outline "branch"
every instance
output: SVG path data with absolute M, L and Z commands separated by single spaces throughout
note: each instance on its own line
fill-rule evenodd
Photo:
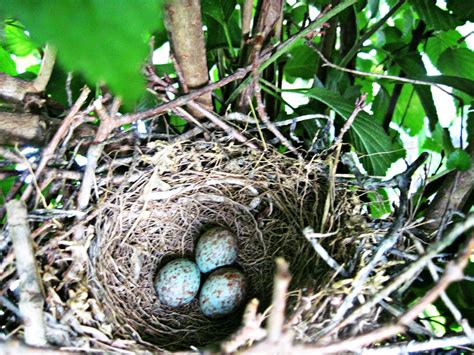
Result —
M 359 38 L 359 39 L 352 47 L 343 58 L 340 63 L 339 62 L 340 67 L 345 67 L 352 59 L 356 54 L 365 41 L 368 39 L 384 25 L 390 17 L 394 15 L 404 3 L 406 0 L 399 0 L 387 13 L 387 14 L 376 23 Z
M 23 113 L 15 113 L 1 112 L 0 110 L 0 144 L 9 145 L 19 144 L 19 145 L 27 143 L 30 144 L 40 144 L 46 140 L 47 132 L 47 124 L 44 118 L 38 115 Z
M 1 73 L 0 74 L 0 97 L 1 97 L 8 101 L 12 101 L 23 102 L 27 94 L 31 93 L 33 94 L 37 94 L 44 91 L 51 76 L 54 65 L 55 64 L 56 52 L 48 43 L 45 49 L 44 55 L 38 76 L 33 81 L 29 81 L 14 77 Z
M 402 285 L 410 280 L 421 270 L 438 254 L 447 247 L 453 244 L 456 239 L 465 232 L 473 228 L 474 226 L 474 214 L 470 214 L 463 222 L 456 224 L 450 232 L 443 238 L 437 242 L 430 245 L 425 254 L 421 256 L 409 266 L 399 275 L 383 289 L 356 309 L 331 331 L 331 333 L 355 321 L 359 317 L 367 313 L 379 302 L 398 289 Z
M 355 278 L 351 293 L 346 297 L 333 318 L 330 325 L 326 327 L 325 331 L 329 332 L 337 326 L 339 322 L 343 319 L 348 310 L 353 307 L 353 302 L 364 286 L 365 282 L 369 276 L 388 250 L 394 246 L 398 240 L 399 235 L 405 219 L 406 211 L 408 207 L 408 194 L 412 176 L 417 169 L 422 165 L 429 155 L 424 153 L 411 165 L 407 168 L 405 172 L 400 174 L 393 178 L 396 185 L 400 191 L 400 200 L 395 219 L 377 249 L 374 255 L 368 264 L 359 271 Z
M 471 194 L 474 190 L 474 143 L 471 143 L 468 148 L 471 159 L 471 166 L 469 170 L 465 171 L 453 171 L 448 174 L 439 188 L 434 199 L 430 204 L 428 209 L 426 210 L 425 219 L 428 222 L 423 225 L 423 228 L 432 231 L 438 230 L 443 220 L 443 216 L 451 210 L 456 211 L 462 209 Z
M 398 76 L 389 75 L 366 72 L 344 68 L 331 62 L 326 58 L 321 53 L 312 42 L 306 41 L 305 43 L 314 50 L 315 50 L 324 62 L 328 66 L 341 71 L 350 73 L 355 75 L 372 77 L 381 79 L 385 79 L 417 85 L 433 86 L 443 90 L 442 85 L 437 84 L 432 82 L 415 79 L 411 79 Z
M 134 114 L 124 115 L 115 120 L 115 126 L 118 127 L 125 124 L 129 124 L 139 120 L 146 119 L 158 116 L 176 107 L 183 106 L 201 96 L 224 86 L 234 81 L 245 78 L 248 73 L 252 71 L 252 64 L 245 68 L 239 69 L 234 73 L 214 83 L 208 85 L 190 93 L 179 97 L 173 100 L 152 109 Z M 260 73 L 267 67 L 292 48 L 298 41 L 328 20 L 356 2 L 356 0 L 347 0 L 336 7 L 319 18 L 309 26 L 294 36 L 276 47 L 272 55 L 273 50 L 263 51 L 261 58 L 258 59 L 259 71 Z M 251 77 L 250 77 L 241 83 L 238 89 L 234 91 L 229 100 L 230 102 L 238 95 L 240 90 L 250 83 Z
M 17 273 L 20 281 L 19 288 L 20 295 L 19 308 L 24 324 L 24 333 L 25 341 L 28 345 L 39 346 L 43 346 L 47 344 L 45 326 L 43 312 L 44 300 L 41 289 L 40 283 L 40 279 L 36 265 L 35 257 L 31 238 L 31 234 L 27 218 L 27 210 L 23 201 L 13 200 L 6 204 L 9 233 L 14 247 Z
M 176 62 L 177 72 L 182 73 L 183 85 L 191 90 L 199 89 L 209 82 L 205 43 L 202 27 L 200 0 L 169 0 L 166 4 L 166 25 L 172 48 Z M 208 110 L 212 110 L 212 102 L 211 93 L 207 92 L 194 100 Z M 201 117 L 199 112 L 192 112 L 192 114 Z
M 341 2 L 341 3 L 319 17 L 307 27 L 284 42 L 280 44 L 270 51 L 274 53 L 269 58 L 260 62 L 258 70 L 260 74 L 269 66 L 299 43 L 301 39 L 302 39 L 319 28 L 325 23 L 338 14 L 350 6 L 351 6 L 357 2 L 357 0 L 347 0 Z M 250 82 L 252 78 L 249 77 L 241 83 L 235 90 L 225 104 L 231 103 Z M 263 54 L 266 54 L 265 50 Z
M 73 106 L 68 114 L 63 121 L 61 125 L 46 148 L 43 150 L 42 157 L 35 172 L 36 180 L 46 167 L 49 161 L 53 156 L 54 152 L 56 148 L 59 144 L 61 140 L 65 137 L 70 127 L 76 119 L 76 115 L 79 111 L 81 107 L 86 100 L 90 92 L 90 88 L 84 87 L 79 98 Z M 28 200 L 31 194 L 33 186 L 32 184 L 29 184 L 20 198 L 24 201 Z
M 275 261 L 277 266 L 274 278 L 272 301 L 272 306 L 269 317 L 267 327 L 268 336 L 267 341 L 274 343 L 280 342 L 285 321 L 286 296 L 291 279 L 288 263 L 283 258 L 279 257 Z
M 255 150 L 259 150 L 258 146 L 251 142 L 237 130 L 223 121 L 213 113 L 205 109 L 200 105 L 192 101 L 187 104 L 194 110 L 201 113 L 202 115 L 206 117 L 217 126 L 222 129 L 232 137 L 237 140 L 245 144 L 251 148 Z
M 32 86 L 36 92 L 44 92 L 49 81 L 52 74 L 56 58 L 56 50 L 48 43 L 45 48 L 44 54 L 39 72 L 37 77 L 32 81 Z

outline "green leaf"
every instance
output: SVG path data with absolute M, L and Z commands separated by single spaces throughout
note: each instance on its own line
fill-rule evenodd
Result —
M 170 125 L 180 133 L 182 133 L 186 127 L 187 123 L 188 122 L 180 117 L 173 115 L 171 115 L 170 118 Z
M 452 30 L 451 31 L 441 32 L 436 33 L 427 40 L 425 48 L 425 52 L 428 56 L 431 61 L 435 66 L 438 61 L 439 57 L 446 49 L 451 48 L 459 48 L 466 47 L 465 41 L 458 42 L 463 37 L 458 31 Z
M 372 218 L 380 218 L 387 215 L 392 213 L 391 204 L 388 195 L 387 191 L 384 189 L 379 189 L 376 191 L 368 191 L 368 197 L 370 201 L 369 207 Z
M 362 110 L 354 121 L 349 132 L 352 143 L 358 152 L 364 154 L 361 160 L 368 173 L 372 175 L 384 175 L 386 171 L 394 161 L 404 155 L 403 149 L 396 151 L 396 147 L 392 143 L 390 138 L 379 124 L 378 124 L 371 115 Z M 324 103 L 340 115 L 347 120 L 354 109 L 354 103 L 326 89 L 318 88 L 313 88 L 303 93 L 308 96 Z
M 474 81 L 474 53 L 470 50 L 466 48 L 460 48 L 454 49 L 448 48 L 441 54 L 438 60 L 437 64 L 437 68 L 444 74 L 454 76 L 467 78 Z
M 0 72 L 3 73 L 14 76 L 17 76 L 16 65 L 15 63 L 8 52 L 6 51 L 1 47 L 0 48 Z
M 431 137 L 422 137 L 423 140 L 421 146 L 422 149 L 440 153 L 444 150 L 449 153 L 454 149 L 451 140 L 448 129 L 444 128 L 438 123 L 435 128 L 431 133 Z
M 430 86 L 420 85 L 415 85 L 415 89 L 417 94 L 425 113 L 429 120 L 430 128 L 433 129 L 438 121 L 438 116 L 435 104 L 433 98 Z M 396 60 L 406 74 L 411 77 L 419 75 L 426 75 L 426 70 L 423 63 L 420 53 L 413 53 L 403 56 L 397 56 Z M 414 134 L 418 133 L 419 131 L 415 133 Z
M 379 10 L 380 2 L 380 0 L 369 0 L 369 7 L 372 19 L 373 18 L 377 15 L 377 14 Z
M 211 16 L 203 15 L 203 23 L 207 26 L 207 30 L 206 47 L 208 51 L 220 48 L 228 48 L 229 44 L 224 31 L 223 25 L 221 24 L 212 17 Z M 234 48 L 238 48 L 240 46 L 241 38 L 241 31 L 239 23 L 240 19 L 237 12 L 234 12 L 226 24 L 232 45 Z
M 447 0 L 447 8 L 452 11 L 455 16 L 464 21 L 467 21 L 474 22 L 474 7 L 472 2 L 464 0 Z
M 463 150 L 459 149 L 456 149 L 450 153 L 448 157 L 446 165 L 448 169 L 457 169 L 463 171 L 470 169 L 472 163 L 469 154 Z
M 467 78 L 445 75 L 438 75 L 434 76 L 416 76 L 412 79 L 430 82 L 443 85 L 449 86 L 456 89 L 464 92 L 474 97 L 474 80 L 466 79 Z
M 300 46 L 295 47 L 288 53 L 289 57 L 285 66 L 285 74 L 291 77 L 289 81 L 292 82 L 292 78 L 312 79 L 315 75 L 316 71 L 317 58 L 314 51 L 307 46 L 303 45 L 298 45 Z
M 16 176 L 11 176 L 0 180 L 0 205 L 4 205 L 4 197 L 7 195 L 14 184 L 17 178 Z
M 424 127 L 425 112 L 419 98 L 415 93 L 413 85 L 404 85 L 399 98 L 397 104 L 393 117 L 393 121 L 405 129 L 410 136 L 414 136 L 420 133 L 420 132 Z
M 11 53 L 17 56 L 26 56 L 32 53 L 37 49 L 37 45 L 29 38 L 20 24 L 17 22 L 13 24 L 5 25 L 4 29 L 6 49 Z
M 202 0 L 201 5 L 202 13 L 211 17 L 221 24 L 224 25 L 231 15 L 235 8 L 236 4 L 236 0 Z
M 440 30 L 445 31 L 453 29 L 460 25 L 462 25 L 462 21 L 459 20 L 447 11 L 443 10 L 437 6 L 435 0 L 410 0 L 409 2 L 413 8 L 424 21 L 435 30 Z
M 294 24 L 298 25 L 299 24 L 305 19 L 305 15 L 308 14 L 309 10 L 308 6 L 307 4 L 303 4 L 301 5 L 296 7 L 292 9 L 290 13 L 291 19 L 292 20 Z
M 19 19 L 26 27 L 31 35 L 32 39 L 42 44 L 50 42 L 58 49 L 58 60 L 69 70 L 81 71 L 89 81 L 94 82 L 102 80 L 106 82 L 113 92 L 121 96 L 126 104 L 130 105 L 138 99 L 145 89 L 145 82 L 141 72 L 141 67 L 149 52 L 146 36 L 151 31 L 164 28 L 161 18 L 161 7 L 160 1 L 150 0 L 128 1 L 102 0 L 85 0 L 80 2 L 73 0 L 51 1 L 4 0 L 2 6 L 8 14 Z

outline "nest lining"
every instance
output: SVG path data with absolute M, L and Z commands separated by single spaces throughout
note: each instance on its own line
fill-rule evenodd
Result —
M 153 284 L 158 269 L 168 261 L 178 257 L 194 258 L 194 249 L 198 236 L 211 225 L 220 225 L 231 229 L 238 237 L 239 253 L 237 263 L 248 280 L 248 298 L 259 298 L 262 309 L 270 305 L 275 257 L 282 256 L 289 262 L 293 280 L 289 290 L 301 292 L 322 287 L 332 275 L 327 272 L 327 267 L 316 255 L 300 232 L 308 225 L 318 231 L 327 190 L 327 175 L 321 162 L 302 163 L 273 152 L 257 155 L 240 146 L 221 147 L 215 143 L 199 143 L 154 146 L 131 170 L 129 176 L 139 176 L 133 183 L 125 182 L 118 192 L 110 195 L 95 224 L 96 234 L 95 244 L 90 250 L 92 265 L 91 288 L 111 318 L 123 327 L 122 335 L 153 344 L 161 349 L 176 350 L 205 345 L 222 340 L 234 331 L 240 325 L 240 314 L 211 321 L 202 315 L 196 298 L 191 304 L 176 309 L 160 305 Z M 329 249 L 338 249 L 336 254 L 343 255 L 351 246 L 335 239 L 326 242 Z M 347 188 L 336 189 L 336 201 L 349 210 L 346 196 Z

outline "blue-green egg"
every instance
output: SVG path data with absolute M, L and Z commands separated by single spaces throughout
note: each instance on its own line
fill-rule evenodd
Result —
M 199 268 L 203 273 L 208 273 L 220 267 L 230 265 L 236 261 L 238 250 L 236 237 L 229 229 L 222 227 L 213 227 L 205 232 L 199 239 L 196 248 L 196 261 Z
M 166 264 L 158 273 L 155 283 L 155 288 L 158 294 L 159 300 L 165 305 L 172 307 L 178 307 L 190 303 L 198 293 L 200 285 L 200 271 L 195 263 L 186 259 L 177 259 Z
M 204 283 L 201 290 L 199 298 L 199 303 L 202 311 L 205 316 L 211 318 L 218 318 L 229 314 L 236 310 L 242 303 L 244 299 L 246 291 L 246 281 L 244 275 L 238 270 L 234 268 L 226 267 L 217 270 L 212 273 Z

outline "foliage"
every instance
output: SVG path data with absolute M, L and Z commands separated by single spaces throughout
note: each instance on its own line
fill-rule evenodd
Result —
M 60 62 L 65 68 L 82 72 L 90 82 L 104 81 L 130 104 L 141 95 L 145 84 L 140 68 L 148 53 L 147 34 L 155 30 L 163 30 L 160 3 L 153 0 L 127 1 L 101 0 L 90 0 L 79 2 L 73 0 L 33 2 L 25 0 L 7 0 L 2 3 L 5 14 L 19 19 L 25 25 L 34 41 L 41 45 L 50 42 L 58 49 Z M 31 40 L 15 26 L 6 26 L 5 31 L 6 48 L 16 55 L 29 54 L 32 48 Z
M 465 28 L 474 21 L 474 7 L 467 0 L 448 0 L 444 3 L 433 0 L 363 0 L 351 5 L 320 28 L 320 32 L 300 38 L 282 49 L 263 65 L 260 82 L 268 116 L 275 122 L 312 114 L 321 114 L 334 119 L 334 131 L 322 138 L 328 140 L 338 134 L 352 113 L 357 99 L 365 94 L 367 107 L 356 117 L 344 139 L 343 150 L 356 152 L 367 173 L 384 177 L 401 158 L 409 160 L 424 151 L 430 151 L 435 162 L 428 173 L 436 184 L 451 170 L 464 171 L 472 169 L 473 158 L 466 148 L 467 142 L 474 144 L 474 74 L 473 31 Z M 0 72 L 31 81 L 38 74 L 46 43 L 52 43 L 58 49 L 58 61 L 46 90 L 48 105 L 41 113 L 62 118 L 70 105 L 78 96 L 82 85 L 95 86 L 97 96 L 109 90 L 123 99 L 126 104 L 121 113 L 151 109 L 165 101 L 147 91 L 143 65 L 153 64 L 157 75 L 176 85 L 178 76 L 169 55 L 165 50 L 168 41 L 163 18 L 162 0 L 69 0 L 53 1 L 3 0 L 0 6 Z M 245 43 L 242 34 L 242 13 L 245 0 L 201 0 L 202 16 L 205 33 L 210 81 L 216 82 L 251 64 L 254 43 Z M 264 47 L 285 43 L 306 28 L 330 4 L 349 4 L 349 0 L 295 0 L 284 2 L 283 19 L 271 37 L 264 40 Z M 283 126 L 278 129 L 298 147 L 316 153 L 328 148 L 326 140 L 315 149 L 327 122 L 325 117 L 297 122 L 295 127 Z M 222 116 L 231 111 L 245 110 L 252 116 L 257 103 L 252 100 L 250 109 L 239 105 L 239 93 L 252 82 L 248 77 L 214 91 L 215 111 Z M 386 188 L 368 193 L 364 202 L 373 218 L 383 218 L 392 211 L 393 198 Z M 183 133 L 190 127 L 186 121 L 171 112 L 158 118 L 148 127 L 158 133 Z M 472 284 L 464 281 L 450 287 L 447 291 L 467 317 L 474 317 L 473 307 L 467 300 L 472 293 Z M 406 304 L 423 295 L 432 284 L 428 275 L 425 281 L 414 287 Z M 420 203 L 413 212 L 414 219 L 425 214 L 428 199 L 420 189 L 416 196 Z M 0 205 L 13 187 L 16 178 L 8 177 L 0 182 Z M 339 67 L 328 66 L 307 41 L 319 49 L 329 61 Z M 151 51 L 166 57 L 158 63 L 150 63 Z M 446 328 L 455 329 L 456 323 L 447 315 Z M 261 1 L 254 1 L 253 15 L 258 16 Z M 448 313 L 440 301 L 434 306 L 444 314 Z M 1 110 L 12 108 L 5 103 L 0 102 Z M 264 131 L 269 142 L 274 136 Z M 133 124 L 121 129 L 133 129 Z M 471 273 L 474 264 L 467 266 Z

